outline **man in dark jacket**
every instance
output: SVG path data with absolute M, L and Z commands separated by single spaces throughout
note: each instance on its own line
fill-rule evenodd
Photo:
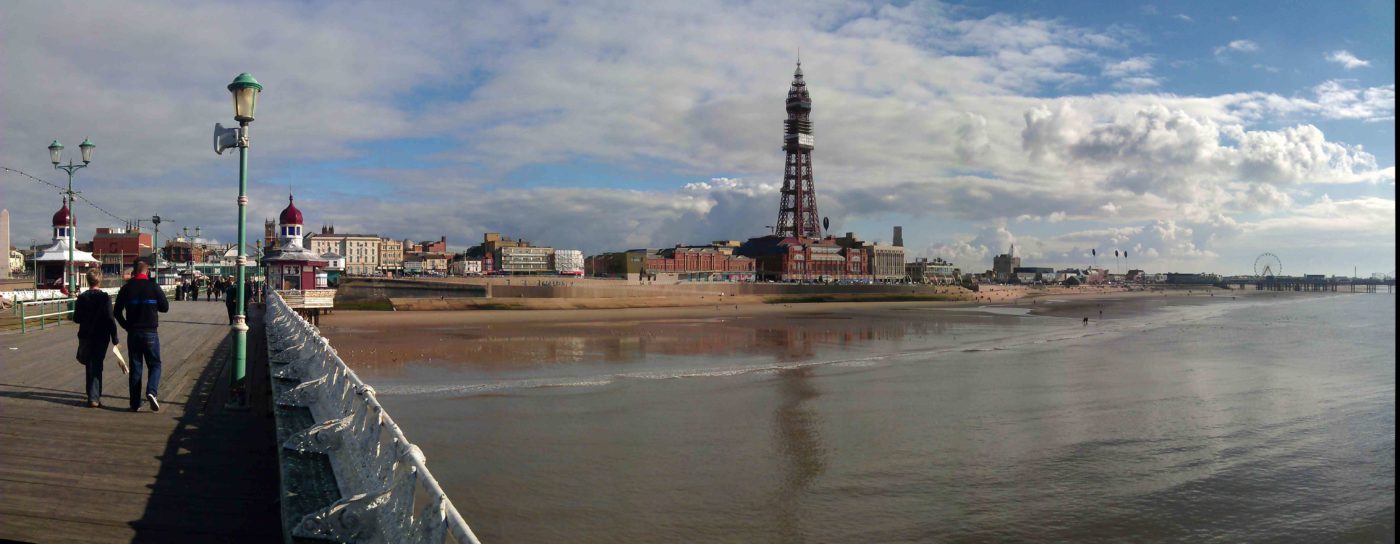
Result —
M 157 395 L 161 371 L 160 348 L 158 333 L 158 313 L 168 312 L 169 304 L 163 291 L 157 283 L 149 277 L 149 264 L 138 260 L 131 279 L 119 290 L 115 302 L 114 316 L 116 320 L 128 333 L 128 349 L 130 357 L 129 393 L 131 411 L 138 411 L 142 404 L 141 389 L 143 361 L 149 373 L 144 399 L 150 402 L 152 411 L 158 412 L 160 408 Z
M 78 338 L 79 342 L 78 355 L 80 360 L 86 367 L 87 406 L 93 408 L 100 407 L 103 364 L 107 350 L 107 339 L 113 346 L 118 345 L 117 325 L 113 318 L 111 297 L 100 289 L 102 278 L 100 269 L 88 269 L 86 277 L 90 289 L 77 296 L 72 319 L 79 324 Z
M 233 326 L 235 315 L 238 315 L 237 308 L 237 295 L 238 285 L 234 276 L 228 276 L 224 285 L 224 291 L 223 295 L 225 300 L 228 317 L 228 323 Z

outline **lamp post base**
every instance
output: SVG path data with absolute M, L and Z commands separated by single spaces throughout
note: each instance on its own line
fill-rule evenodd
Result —
M 245 370 L 247 333 L 250 328 L 246 322 L 246 316 L 241 314 L 234 317 L 234 323 L 229 327 L 233 330 L 234 350 L 233 362 L 235 367 L 231 369 L 231 376 L 228 402 L 224 406 L 225 410 L 232 411 L 247 411 L 249 408 L 247 400 L 247 388 Z

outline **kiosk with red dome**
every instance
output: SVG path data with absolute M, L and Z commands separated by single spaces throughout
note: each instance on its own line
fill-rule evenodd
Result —
M 80 277 L 85 273 L 86 269 L 100 267 L 100 262 L 89 252 L 76 249 L 74 238 L 74 226 L 68 205 L 65 203 L 61 209 L 53 215 L 53 239 L 51 245 L 37 250 L 33 258 L 36 270 L 38 284 L 42 287 L 58 289 L 66 289 L 68 283 L 65 273 L 66 265 L 69 261 L 70 249 L 75 273 Z
M 289 203 L 279 216 L 277 235 L 279 248 L 269 253 L 259 261 L 266 267 L 269 288 L 278 291 L 290 306 L 295 309 L 332 308 L 335 290 L 327 289 L 325 269 L 329 263 L 319 255 L 303 247 L 303 213 L 294 205 L 293 197 L 289 194 Z

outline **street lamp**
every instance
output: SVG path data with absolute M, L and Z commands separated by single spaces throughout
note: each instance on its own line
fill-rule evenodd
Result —
M 245 263 L 247 190 L 247 164 L 250 123 L 254 120 L 257 101 L 263 87 L 249 73 L 241 73 L 227 87 L 232 96 L 234 104 L 234 118 L 240 125 L 235 135 L 236 139 L 232 146 L 238 147 L 240 160 L 239 173 L 237 260 L 237 308 L 233 328 L 236 335 L 230 381 L 230 406 L 237 408 L 247 408 L 247 397 L 245 385 L 247 350 L 246 298 L 247 294 L 245 289 L 246 271 Z M 215 152 L 221 154 L 220 133 L 228 134 L 216 123 L 215 136 Z
M 158 241 L 159 233 L 159 225 L 162 221 L 159 215 L 155 215 L 151 220 L 154 226 L 153 243 L 153 271 L 157 285 L 160 284 L 159 278 L 160 270 L 160 249 Z
M 37 292 L 39 288 L 39 284 L 37 270 L 37 239 L 31 237 L 31 248 L 30 259 L 31 263 L 30 265 L 32 273 L 34 277 L 34 283 L 35 295 L 37 298 Z
M 68 257 L 65 266 L 65 274 L 68 280 L 68 288 L 70 296 L 76 296 L 76 274 L 73 261 L 74 246 L 76 242 L 76 223 L 75 208 L 73 201 L 72 179 L 75 171 L 87 167 L 92 159 L 92 155 L 95 145 L 89 139 L 85 139 L 80 145 L 81 157 L 83 164 L 75 165 L 70 157 L 67 165 L 60 164 L 61 154 L 64 147 L 56 138 L 48 147 L 50 153 L 50 157 L 55 169 L 64 170 L 68 175 L 68 185 L 65 194 L 69 211 L 68 240 Z

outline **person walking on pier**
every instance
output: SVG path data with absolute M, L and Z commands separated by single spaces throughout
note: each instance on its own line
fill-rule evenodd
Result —
M 78 337 L 78 359 L 86 368 L 86 378 L 87 406 L 91 408 L 100 407 L 103 365 L 107 349 L 107 339 L 114 346 L 118 345 L 117 325 L 113 317 L 111 296 L 101 290 L 102 274 L 100 269 L 94 268 L 87 271 L 86 278 L 89 288 L 76 298 L 72 320 L 79 324 Z
M 149 401 L 152 411 L 158 412 L 160 408 L 157 395 L 161 372 L 160 346 L 158 334 L 158 313 L 169 312 L 169 304 L 162 289 L 149 276 L 149 264 L 138 260 L 131 280 L 121 287 L 116 298 L 114 312 L 115 320 L 128 332 L 128 349 L 130 358 L 129 390 L 131 411 L 138 411 L 143 403 L 141 392 L 143 363 L 150 373 L 145 388 L 145 400 Z
M 228 317 L 228 321 L 229 325 L 233 325 L 234 321 L 234 317 L 238 312 L 236 313 L 238 285 L 235 279 L 230 275 L 224 284 L 224 296 Z

